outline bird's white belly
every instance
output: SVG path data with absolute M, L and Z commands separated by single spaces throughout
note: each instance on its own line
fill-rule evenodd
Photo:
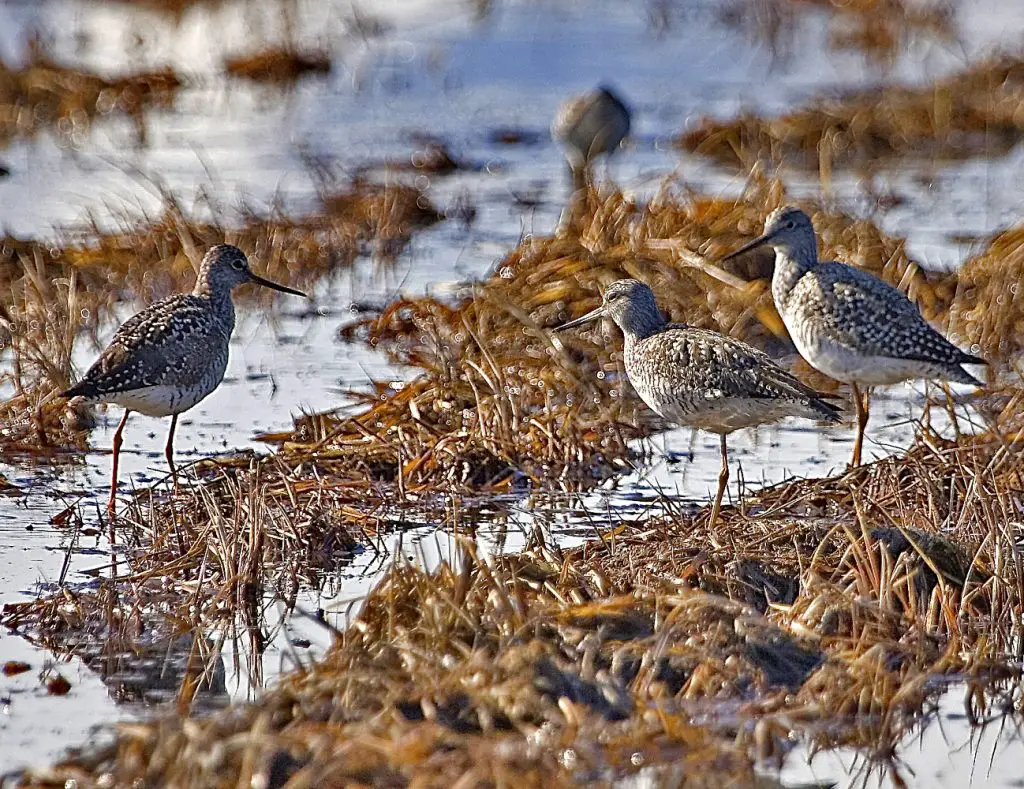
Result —
M 181 413 L 193 407 L 212 391 L 212 387 L 202 386 L 195 386 L 183 388 L 166 385 L 157 385 L 111 394 L 104 397 L 104 401 L 113 403 L 127 409 L 147 416 L 162 417 Z
M 814 419 L 817 415 L 797 403 L 758 398 L 733 397 L 717 399 L 689 399 L 685 402 L 665 402 L 655 397 L 647 398 L 642 392 L 638 392 L 650 408 L 670 422 L 719 434 L 779 421 L 789 416 L 808 416 Z
M 910 379 L 934 377 L 941 374 L 933 363 L 860 353 L 826 337 L 810 336 L 794 327 L 790 327 L 790 321 L 785 321 L 797 350 L 811 366 L 828 376 L 844 383 L 854 383 L 867 387 L 889 385 Z

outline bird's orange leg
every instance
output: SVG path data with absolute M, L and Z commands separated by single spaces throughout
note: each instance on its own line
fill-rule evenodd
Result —
M 173 441 L 178 415 L 173 414 L 167 441 L 165 448 L 165 454 L 171 474 L 173 482 L 173 486 L 175 495 L 179 494 L 179 487 L 177 475 L 173 460 Z
M 124 413 L 116 430 L 113 438 L 112 447 L 112 469 L 110 494 L 107 506 L 108 513 L 114 514 L 116 505 L 116 495 L 118 476 L 119 456 L 123 441 L 123 432 L 131 410 L 125 409 Z
M 862 447 L 869 416 L 869 403 L 870 389 L 865 389 L 863 394 L 855 382 L 852 386 L 852 391 L 856 409 L 857 421 L 857 431 L 851 464 L 851 469 L 861 465 Z
M 718 480 L 718 488 L 710 516 L 708 526 L 711 527 L 716 523 L 720 510 L 724 494 L 729 478 L 729 470 L 727 452 L 727 444 L 726 433 L 720 434 L 721 458 L 721 468 Z

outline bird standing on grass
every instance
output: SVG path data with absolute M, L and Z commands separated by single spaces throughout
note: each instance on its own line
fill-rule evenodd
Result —
M 561 331 L 607 316 L 613 319 L 625 336 L 625 371 L 632 386 L 647 405 L 667 421 L 712 432 L 720 436 L 721 468 L 709 525 L 715 524 L 729 477 L 726 436 L 733 431 L 796 416 L 838 423 L 838 409 L 824 400 L 820 394 L 774 363 L 766 354 L 738 340 L 708 330 L 668 324 L 658 308 L 652 288 L 634 279 L 616 281 L 607 288 L 600 307 L 555 329 Z
M 625 103 L 608 87 L 602 86 L 590 93 L 570 98 L 561 105 L 551 128 L 552 137 L 564 147 L 576 187 L 581 188 L 585 183 L 587 169 L 594 158 L 614 153 L 629 134 L 631 125 L 631 112 Z
M 88 403 L 113 403 L 126 409 L 113 437 L 113 463 L 108 511 L 114 511 L 122 433 L 132 410 L 153 417 L 172 416 L 165 454 L 176 487 L 177 477 L 173 461 L 173 439 L 178 415 L 194 406 L 215 390 L 222 380 L 226 369 L 235 317 L 231 293 L 236 286 L 250 281 L 286 293 L 302 296 L 306 294 L 259 277 L 251 271 L 245 254 L 235 246 L 223 244 L 211 247 L 202 261 L 192 293 L 172 295 L 155 303 L 126 321 L 118 330 L 110 343 L 80 382 L 61 394 L 68 398 L 79 398 Z
M 782 207 L 768 215 L 763 234 L 724 258 L 728 260 L 762 245 L 770 245 L 775 250 L 775 268 L 772 280 L 772 294 L 777 309 L 797 349 L 811 366 L 834 379 L 851 384 L 857 413 L 857 432 L 851 466 L 860 465 L 863 439 L 868 420 L 870 388 L 916 378 L 936 378 L 980 386 L 981 382 L 961 367 L 965 364 L 987 364 L 983 359 L 960 350 L 929 325 L 912 302 L 898 290 L 868 272 L 843 263 L 818 260 L 816 237 L 810 218 L 798 208 Z

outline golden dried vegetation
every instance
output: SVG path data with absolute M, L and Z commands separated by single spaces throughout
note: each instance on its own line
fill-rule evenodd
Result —
M 892 157 L 909 157 L 930 161 L 1007 153 L 1024 135 L 1024 62 L 1009 55 L 985 60 L 955 75 L 923 87 L 885 87 L 851 95 L 813 101 L 808 106 L 771 119 L 748 113 L 730 121 L 706 118 L 678 139 L 682 149 L 709 157 L 729 167 L 745 170 L 761 160 L 793 168 L 817 170 L 824 176 L 841 167 L 873 169 Z

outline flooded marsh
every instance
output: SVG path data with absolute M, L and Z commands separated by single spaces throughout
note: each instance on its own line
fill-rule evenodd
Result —
M 5 5 L 0 43 L 0 214 L 5 226 L 0 253 L 0 783 L 13 786 L 613 786 L 907 785 L 1011 785 L 1015 778 L 1024 584 L 1019 559 L 1022 404 L 1016 288 L 1023 222 L 1017 46 L 1024 18 L 1012 3 L 558 2 L 319 4 L 287 0 L 179 3 L 49 0 Z M 945 337 L 989 362 L 982 388 L 919 381 L 876 391 L 862 466 L 847 468 L 853 437 L 850 389 L 816 371 L 797 354 L 773 298 L 771 249 L 721 260 L 761 232 L 770 211 L 794 203 L 812 218 L 821 256 L 853 264 L 899 289 Z M 621 335 L 608 323 L 558 335 L 552 329 L 595 308 L 609 283 L 629 276 L 651 284 L 667 317 L 751 343 L 844 409 L 839 426 L 789 420 L 730 438 L 733 475 L 719 520 L 709 523 L 719 440 L 654 415 L 626 379 Z M 224 383 L 178 422 L 176 491 L 162 456 L 168 421 L 134 417 L 125 434 L 116 516 L 104 511 L 118 409 L 70 404 L 57 394 L 79 378 L 119 325 L 144 306 L 192 287 L 203 253 L 223 241 L 240 246 L 257 274 L 313 295 L 306 305 L 242 288 Z M 548 128 L 562 100 L 610 83 L 632 111 L 631 140 L 574 186 Z

